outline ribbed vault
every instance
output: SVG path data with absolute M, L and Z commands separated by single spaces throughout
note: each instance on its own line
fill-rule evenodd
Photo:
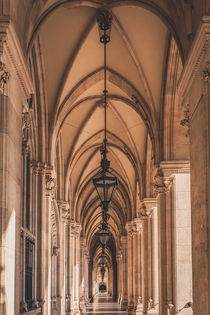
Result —
M 71 219 L 81 224 L 82 234 L 85 238 L 90 252 L 95 252 L 95 261 L 97 265 L 100 249 L 95 236 L 101 221 L 101 210 L 98 198 L 91 179 L 100 171 L 100 149 L 104 138 L 103 71 L 103 45 L 100 44 L 96 16 L 99 3 L 70 1 L 53 1 L 47 1 L 40 14 L 28 43 L 28 54 L 33 53 L 34 47 L 39 47 L 42 72 L 42 82 L 46 107 L 42 114 L 47 115 L 49 123 L 48 137 L 49 163 L 57 169 L 58 197 L 69 201 L 70 205 Z M 111 41 L 107 46 L 107 84 L 108 94 L 107 123 L 107 138 L 108 158 L 111 163 L 111 170 L 118 179 L 119 184 L 113 198 L 109 212 L 109 223 L 113 243 L 107 250 L 112 260 L 116 258 L 116 250 L 120 248 L 120 237 L 126 235 L 125 224 L 137 216 L 138 201 L 152 195 L 151 184 L 151 178 L 154 166 L 161 160 L 163 153 L 160 149 L 164 137 L 162 131 L 164 118 L 167 124 L 171 117 L 164 116 L 167 111 L 163 106 L 164 102 L 165 83 L 168 64 L 172 63 L 173 58 L 169 56 L 176 50 L 177 66 L 171 67 L 171 76 L 181 68 L 181 60 L 178 46 L 174 37 L 175 31 L 165 22 L 165 16 L 158 16 L 154 9 L 143 6 L 135 2 L 117 2 L 111 6 L 113 21 L 111 33 Z M 173 147 L 173 141 L 169 139 L 169 147 Z M 173 125 L 169 131 L 173 133 Z M 168 100 L 167 106 L 172 106 Z

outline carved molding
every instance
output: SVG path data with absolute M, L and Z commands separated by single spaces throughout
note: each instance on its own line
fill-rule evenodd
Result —
M 52 167 L 50 166 L 49 165 L 46 169 L 45 182 L 45 188 L 46 196 L 54 198 L 56 185 L 56 174 Z
M 23 91 L 26 100 L 30 98 L 32 93 L 33 95 L 34 93 L 34 87 L 31 78 L 29 74 L 28 67 L 25 61 L 25 57 L 24 56 L 17 36 L 12 22 L 10 20 L 10 22 L 5 30 L 3 34 L 4 45 L 4 49 L 6 57 L 8 58 L 16 74 Z M 0 27 L 0 35 L 1 33 L 1 25 Z M 1 51 L 1 47 L 0 46 L 0 51 Z M 0 38 L 1 40 L 1 35 Z
M 200 71 L 202 64 L 205 60 L 207 53 L 208 55 L 208 50 L 210 38 L 210 17 L 208 16 L 204 16 L 203 18 L 202 16 L 201 24 L 196 34 L 192 47 L 190 54 L 187 60 L 183 71 L 178 85 L 179 93 L 184 97 L 188 94 L 194 80 L 198 71 Z M 204 75 L 205 76 L 209 77 L 208 76 L 208 74 Z
M 41 162 L 33 161 L 31 161 L 31 166 L 32 170 L 35 175 L 45 175 L 46 169 L 46 164 Z
M 25 301 L 21 301 L 20 306 L 20 310 L 24 312 L 27 312 L 28 310 L 28 306 L 26 302 Z
M 157 199 L 155 198 L 144 198 L 143 201 L 146 207 L 148 213 L 149 210 L 151 213 L 152 209 L 152 208 L 157 207 Z
M 164 177 L 167 178 L 168 178 L 175 174 L 189 174 L 190 172 L 190 161 L 186 160 L 184 161 L 179 160 L 181 161 L 164 161 L 160 162 L 160 167 L 162 171 Z
M 129 236 L 132 236 L 133 234 L 133 223 L 130 221 L 126 223 L 125 228 L 127 232 L 128 237 Z
M 59 256 L 60 250 L 61 249 L 57 246 L 54 246 L 52 252 L 52 256 L 57 256 L 55 257 Z
M 210 61 L 208 61 L 206 65 L 206 67 L 203 71 L 202 76 L 202 80 L 208 84 L 209 86 L 210 82 Z
M 22 116 L 22 140 L 23 146 L 24 148 L 28 146 L 28 142 L 30 138 L 30 116 L 29 112 L 23 111 Z
M 2 57 L 4 50 L 4 46 L 6 41 L 8 29 L 10 22 L 8 18 L 7 20 L 3 21 L 3 19 L 0 23 L 0 58 Z
M 154 192 L 155 197 L 159 194 L 161 193 L 165 193 L 166 191 L 166 187 L 164 181 L 164 176 L 161 168 L 159 167 L 157 170 L 157 172 L 155 176 L 154 177 L 154 181 L 152 185 L 153 189 L 153 194 Z
M 69 217 L 69 208 L 70 210 L 69 203 L 67 201 L 63 200 L 57 200 L 57 202 L 61 218 L 61 220 L 63 223 L 67 223 L 67 221 Z
M 136 227 L 137 232 L 140 232 L 142 229 L 142 223 L 140 218 L 136 218 L 133 220 Z
M 147 217 L 147 209 L 145 204 L 143 200 L 140 200 L 139 205 L 139 207 L 137 211 L 138 218 L 143 219 Z
M 34 308 L 39 308 L 39 304 L 38 300 L 33 300 L 32 305 Z
M 77 238 L 78 239 L 80 235 L 80 233 L 82 229 L 80 224 L 74 221 L 73 221 L 71 222 L 70 223 L 70 233 L 71 237 Z
M 1 61 L 0 62 L 0 92 L 3 94 L 5 94 L 5 90 L 7 85 L 7 83 L 10 77 L 9 71 L 8 70 L 6 64 Z
M 187 104 L 184 110 L 184 118 L 180 121 L 180 125 L 188 128 L 187 129 L 185 136 L 188 137 L 189 137 L 190 127 L 190 115 L 189 104 Z

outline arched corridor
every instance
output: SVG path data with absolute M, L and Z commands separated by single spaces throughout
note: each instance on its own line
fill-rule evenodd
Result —
M 82 315 L 89 314 L 168 315 L 181 313 L 187 315 L 210 315 L 210 146 L 209 114 L 210 76 L 210 0 L 180 0 L 106 0 L 0 0 L 0 226 L 0 315 Z

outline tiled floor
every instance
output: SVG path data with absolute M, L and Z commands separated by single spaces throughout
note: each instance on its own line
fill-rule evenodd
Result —
M 96 296 L 95 297 L 93 303 L 89 303 L 87 306 L 86 313 L 84 313 L 88 315 L 91 314 L 98 315 L 102 314 L 113 315 L 121 315 L 126 314 L 126 312 L 121 310 L 121 308 L 119 304 L 115 302 L 114 303 L 111 296 L 110 296 L 106 293 L 100 293 Z

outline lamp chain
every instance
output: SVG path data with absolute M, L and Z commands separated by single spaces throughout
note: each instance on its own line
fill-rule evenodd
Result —
M 107 152 L 106 150 L 107 138 L 106 132 L 107 134 L 106 130 L 107 126 L 106 124 L 107 108 L 107 89 L 106 82 L 107 76 L 106 78 L 107 73 L 106 58 L 106 46 L 107 42 L 108 41 L 104 40 L 104 92 L 103 90 L 104 96 L 104 104 L 105 118 L 104 116 L 105 121 L 105 125 L 104 140 L 104 144 L 105 156 Z M 104 38 L 106 38 L 106 30 L 104 27 Z

